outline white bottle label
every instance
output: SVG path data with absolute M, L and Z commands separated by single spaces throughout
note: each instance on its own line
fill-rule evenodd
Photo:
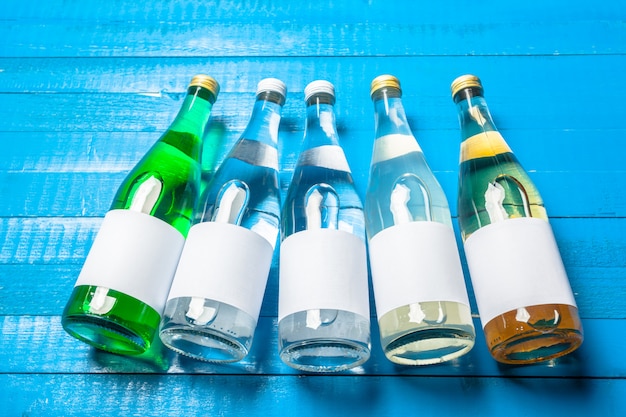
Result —
M 189 232 L 169 294 L 168 300 L 180 297 L 201 297 L 232 305 L 258 320 L 273 255 L 273 248 L 266 240 L 253 231 L 234 224 L 210 222 L 195 224 Z
M 388 228 L 375 235 L 369 242 L 370 263 L 377 314 L 379 318 L 396 308 L 417 302 L 444 301 L 457 302 L 469 306 L 468 298 L 459 254 L 453 229 L 438 222 L 416 221 Z
M 278 170 L 278 153 L 277 148 L 255 140 L 242 139 L 237 142 L 235 146 L 227 157 L 238 159 L 252 165 Z
M 299 232 L 287 237 L 282 243 L 280 249 L 279 296 L 278 317 L 279 321 L 291 314 L 312 309 L 332 309 L 349 311 L 369 319 L 369 303 L 366 245 L 362 240 L 350 233 L 332 229 L 314 229 Z
M 421 148 L 416 140 L 413 136 L 400 134 L 392 134 L 375 138 L 372 164 L 402 156 L 412 152 L 422 152 Z
M 184 243 L 184 238 L 180 232 L 162 220 L 146 214 L 128 210 L 119 209 L 110 211 L 106 214 L 75 285 L 89 285 L 109 288 L 131 296 L 149 305 L 160 314 L 164 311 L 165 302 Z
M 545 220 L 533 218 L 516 218 L 494 223 L 481 228 L 472 234 L 466 241 L 464 245 L 468 266 L 483 327 L 494 318 L 509 311 L 529 306 L 545 304 L 563 304 L 576 306 L 574 298 L 551 227 Z
M 343 150 L 339 145 L 323 145 L 302 151 L 300 155 L 297 164 L 300 166 L 316 166 L 343 172 L 351 172 L 351 171 Z

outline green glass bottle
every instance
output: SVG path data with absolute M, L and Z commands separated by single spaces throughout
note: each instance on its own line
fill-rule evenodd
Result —
M 94 241 L 62 316 L 62 325 L 69 334 L 99 349 L 121 354 L 136 355 L 148 350 L 156 334 L 165 302 L 188 230 L 191 226 L 193 211 L 200 185 L 200 161 L 204 134 L 211 110 L 219 92 L 219 85 L 212 77 L 197 74 L 191 80 L 181 109 L 172 124 L 127 176 L 121 185 Z
M 484 98 L 482 84 L 476 76 L 466 75 L 455 79 L 451 86 L 453 99 L 457 106 L 462 138 L 459 175 L 458 216 L 469 270 L 488 348 L 495 359 L 504 363 L 521 364 L 537 362 L 563 356 L 579 347 L 583 339 L 583 332 L 576 305 L 543 202 L 537 189 L 494 124 Z

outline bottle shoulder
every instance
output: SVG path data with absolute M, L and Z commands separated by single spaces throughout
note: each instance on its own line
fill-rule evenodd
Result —
M 314 146 L 305 148 L 299 155 L 296 165 L 296 170 L 301 169 L 304 167 L 315 167 L 323 169 L 339 171 L 351 173 L 349 165 L 343 149 L 338 144 L 321 144 L 323 145 Z
M 234 145 L 226 157 L 225 162 L 226 162 L 232 159 L 239 160 L 253 166 L 264 167 L 269 169 L 278 170 L 278 152 L 276 144 L 270 140 L 270 142 L 260 141 L 255 138 L 250 139 L 244 136 L 243 136 Z

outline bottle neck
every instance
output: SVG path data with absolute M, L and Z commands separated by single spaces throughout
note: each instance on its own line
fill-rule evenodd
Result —
M 372 98 L 375 112 L 375 137 L 380 137 L 392 134 L 412 135 L 407 119 L 399 90 L 390 88 L 385 88 L 375 92 Z
M 215 97 L 213 93 L 203 87 L 197 86 L 192 86 L 188 88 L 187 94 L 175 119 L 170 126 L 169 130 L 180 132 L 189 133 L 197 137 L 201 140 L 203 139 L 204 131 L 209 119 L 213 103 L 215 102 Z
M 257 141 L 273 147 L 277 147 L 278 137 L 278 131 L 281 118 L 282 106 L 284 102 L 284 98 L 277 94 L 272 96 L 272 92 L 258 94 L 253 108 L 251 117 L 249 123 L 240 138 L 244 139 Z
M 454 100 L 457 106 L 459 123 L 460 124 L 462 139 L 470 137 L 480 133 L 497 130 L 490 113 L 486 102 L 479 89 L 473 88 L 466 88 L 455 95 Z
M 323 97 L 313 96 L 307 102 L 305 132 L 304 136 L 305 138 L 304 149 L 307 149 L 319 146 L 328 145 L 339 145 L 338 140 L 336 126 L 336 122 L 334 110 L 333 100 L 328 100 Z

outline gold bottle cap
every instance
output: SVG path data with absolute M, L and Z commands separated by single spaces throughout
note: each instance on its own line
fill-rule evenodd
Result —
M 395 76 L 389 75 L 380 75 L 373 79 L 371 83 L 370 92 L 370 97 L 377 91 L 383 88 L 388 87 L 395 88 L 401 91 L 400 82 Z
M 477 76 L 468 74 L 469 75 L 463 75 L 458 77 L 452 82 L 451 86 L 452 98 L 461 90 L 465 88 L 477 87 L 482 89 L 483 88 L 480 80 Z
M 220 87 L 217 81 L 213 78 L 207 75 L 201 74 L 196 74 L 192 79 L 188 87 L 197 86 L 202 87 L 211 91 L 216 98 L 219 93 Z

